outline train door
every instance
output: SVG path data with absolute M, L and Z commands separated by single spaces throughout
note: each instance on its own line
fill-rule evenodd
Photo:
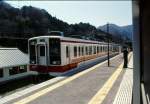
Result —
M 38 44 L 37 47 L 37 61 L 39 65 L 47 65 L 47 56 L 46 53 L 47 55 L 46 49 L 46 45 L 44 44 Z
M 68 46 L 66 46 L 66 63 L 69 64 L 70 62 L 70 47 Z

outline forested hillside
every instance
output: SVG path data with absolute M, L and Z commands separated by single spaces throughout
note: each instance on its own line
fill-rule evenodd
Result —
M 66 37 L 73 37 L 86 39 L 102 41 L 107 41 L 107 34 L 101 30 L 96 28 L 96 27 L 88 23 L 83 23 L 81 22 L 77 24 L 69 24 L 66 22 L 50 15 L 46 10 L 37 8 L 30 6 L 24 6 L 21 8 L 20 9 L 12 7 L 12 6 L 2 1 L 0 3 L 0 42 L 1 40 L 0 45 L 5 46 L 15 47 L 19 47 L 21 49 L 25 52 L 27 52 L 27 39 L 31 37 L 45 35 L 47 35 L 48 31 L 62 31 Z M 111 41 L 118 43 L 121 39 L 115 36 L 109 34 Z M 28 38 L 25 40 L 17 40 L 5 39 L 5 37 L 7 37 Z

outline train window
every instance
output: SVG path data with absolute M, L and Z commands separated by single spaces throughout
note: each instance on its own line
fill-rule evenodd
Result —
M 85 52 L 86 50 L 86 55 L 88 55 L 88 47 L 86 46 Z
M 69 55 L 69 48 L 70 47 L 66 46 L 66 56 L 68 59 Z
M 90 55 L 90 47 L 88 47 L 88 55 Z
M 78 53 L 80 57 L 81 50 L 80 52 L 80 47 L 78 47 Z
M 99 46 L 97 46 L 97 53 L 99 53 Z
M 45 56 L 45 46 L 40 46 L 40 56 Z
M 61 52 L 60 43 L 60 39 L 56 38 L 50 38 L 49 41 L 49 54 L 50 60 L 50 64 L 55 65 L 60 65 L 61 63 Z
M 111 51 L 111 46 L 109 46 L 109 51 Z
M 104 50 L 106 53 L 106 46 L 104 46 Z
M 82 47 L 82 57 L 84 54 L 84 47 Z
M 90 45 L 88 48 L 88 55 L 90 55 Z
M 0 78 L 3 77 L 3 69 L 1 67 L 0 72 Z
M 114 45 L 113 51 L 114 49 L 114 53 L 116 51 L 116 47 Z
M 101 46 L 101 52 L 103 52 L 103 46 Z
M 80 54 L 82 57 L 82 47 L 80 47 Z
M 101 52 L 101 46 L 99 46 L 99 52 Z
M 115 52 L 114 46 L 113 48 L 113 52 Z
M 27 72 L 27 65 L 23 65 L 19 67 L 19 71 L 20 73 Z
M 92 55 L 92 46 L 90 46 L 89 49 L 89 55 Z
M 104 52 L 105 52 L 104 47 L 104 45 L 102 49 L 103 51 Z
M 74 57 L 77 57 L 77 47 L 75 45 L 74 50 Z
M 96 46 L 94 46 L 94 54 L 96 54 Z

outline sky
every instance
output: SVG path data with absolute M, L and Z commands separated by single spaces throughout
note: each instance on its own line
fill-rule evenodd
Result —
M 80 23 L 81 22 L 85 23 L 89 23 L 92 25 L 97 26 L 95 27 L 101 26 L 107 23 L 112 23 L 121 26 L 128 25 L 132 24 L 132 2 L 130 1 L 109 1 L 110 0 L 102 1 L 35 1 L 29 0 L 31 1 L 5 1 L 8 3 L 13 6 L 17 8 L 20 8 L 25 5 L 27 6 L 31 6 L 41 8 L 39 9 L 44 9 L 50 14 L 61 20 L 70 24 Z

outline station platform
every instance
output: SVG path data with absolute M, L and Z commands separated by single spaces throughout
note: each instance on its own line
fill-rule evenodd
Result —
M 130 62 L 129 60 L 129 68 L 124 69 L 123 66 L 123 56 L 124 55 L 120 54 L 110 59 L 110 64 L 109 68 L 107 65 L 107 61 L 102 62 L 92 67 L 74 75 L 66 77 L 66 78 L 58 82 L 39 89 L 31 93 L 26 94 L 22 96 L 11 100 L 7 102 L 4 103 L 7 104 L 130 104 L 132 96 L 133 76 L 133 57 L 131 52 L 129 55 Z M 123 97 L 127 97 L 127 98 L 122 100 Z M 123 103 L 123 102 L 128 101 L 128 103 Z M 122 102 L 120 103 L 119 101 L 124 101 Z M 127 91 L 126 89 L 127 86 Z

